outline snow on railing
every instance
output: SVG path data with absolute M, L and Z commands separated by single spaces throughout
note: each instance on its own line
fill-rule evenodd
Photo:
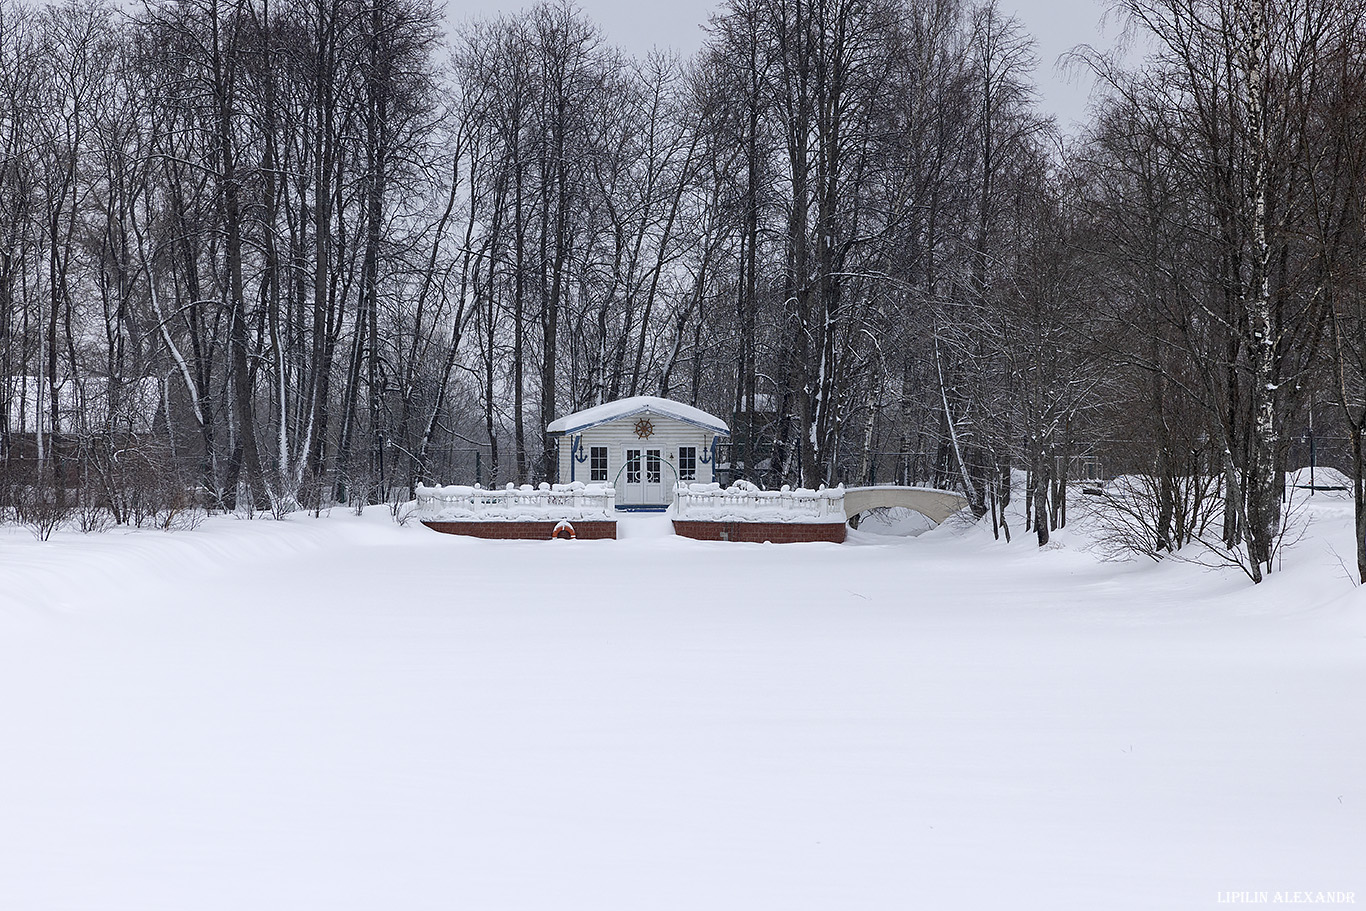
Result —
M 681 484 L 675 486 L 673 512 L 675 519 L 699 521 L 825 523 L 842 523 L 846 519 L 843 505 L 844 487 L 809 489 L 793 489 L 786 485 L 776 491 L 762 490 L 747 481 L 736 481 L 730 488 L 723 488 L 718 484 Z
M 458 485 L 435 487 L 419 486 L 416 491 L 419 517 L 420 521 L 503 521 L 614 520 L 615 488 L 610 485 L 575 483 L 552 485 L 544 483 L 534 488 L 530 485 L 515 486 L 509 483 L 505 489 L 487 489 Z

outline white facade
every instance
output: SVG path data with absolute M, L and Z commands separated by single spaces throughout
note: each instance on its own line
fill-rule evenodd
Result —
M 716 444 L 730 435 L 727 426 L 720 419 L 689 406 L 656 397 L 639 396 L 603 405 L 557 419 L 547 427 L 547 432 L 559 436 L 559 482 L 605 483 L 615 487 L 618 506 L 667 506 L 672 500 L 675 483 L 713 483 Z

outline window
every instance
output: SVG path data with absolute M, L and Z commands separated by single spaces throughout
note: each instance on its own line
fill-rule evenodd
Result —
M 641 481 L 641 451 L 637 449 L 627 449 L 625 455 L 625 472 L 627 484 L 639 484 Z
M 661 481 L 661 451 L 657 449 L 646 450 L 646 484 L 659 484 Z
M 678 477 L 681 482 L 691 482 L 696 480 L 697 476 L 696 468 L 697 464 L 697 447 L 680 447 L 678 451 Z
M 590 481 L 599 482 L 608 480 L 608 447 L 593 446 L 590 451 Z

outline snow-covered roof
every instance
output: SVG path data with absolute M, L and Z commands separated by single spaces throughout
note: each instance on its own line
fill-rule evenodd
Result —
M 688 405 L 653 396 L 636 396 L 607 403 L 561 417 L 549 424 L 546 429 L 547 433 L 576 433 L 593 426 L 645 413 L 651 413 L 701 427 L 721 435 L 729 436 L 728 426 L 719 418 Z

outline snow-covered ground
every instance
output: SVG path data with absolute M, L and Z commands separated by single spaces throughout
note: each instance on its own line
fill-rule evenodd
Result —
M 18 911 L 248 911 L 476 909 L 1143 909 L 1213 908 L 1233 892 L 1351 892 L 1366 905 L 1366 592 L 1351 585 L 1333 552 L 1352 565 L 1347 503 L 1321 495 L 1307 512 L 1316 522 L 1272 579 L 1254 589 L 1241 574 L 1178 564 L 1100 563 L 1071 530 L 1051 549 L 995 542 L 985 528 L 948 527 L 905 540 L 855 531 L 847 545 L 751 545 L 674 539 L 657 516 L 624 518 L 621 541 L 488 542 L 394 526 L 385 510 L 283 521 L 214 519 L 194 531 L 56 535 L 44 545 L 19 530 L 0 531 L 0 908 Z

